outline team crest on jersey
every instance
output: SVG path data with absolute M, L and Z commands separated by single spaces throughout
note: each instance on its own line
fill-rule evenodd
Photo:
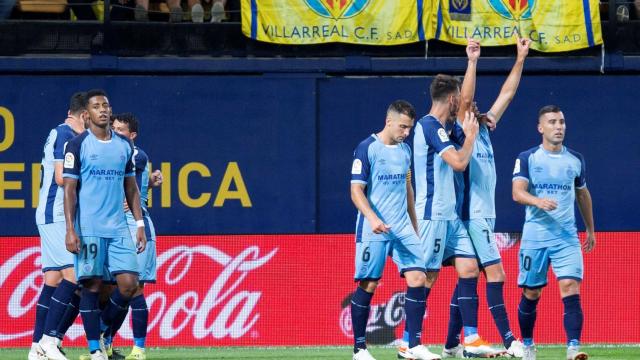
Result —
M 513 174 L 516 174 L 520 172 L 520 159 L 516 159 L 515 165 L 514 167 Z
M 360 159 L 354 159 L 352 166 L 352 171 L 350 172 L 354 175 L 358 175 L 362 173 L 362 163 Z
M 532 16 L 532 10 L 535 8 L 536 0 L 488 0 L 490 6 L 500 16 L 509 20 L 530 20 Z
M 569 167 L 568 167 L 566 171 L 567 176 L 570 178 L 574 178 L 576 176 L 574 171 L 573 168 Z
M 305 0 L 305 3 L 317 14 L 323 17 L 334 19 L 334 20 L 350 18 L 358 14 L 369 4 L 370 0 Z
M 65 155 L 64 162 L 64 168 L 66 168 L 70 169 L 74 168 L 75 162 L 75 157 L 72 153 L 68 153 Z
M 83 264 L 83 271 L 87 273 L 90 273 L 93 269 L 93 265 L 88 263 L 84 263 L 86 264 Z
M 438 129 L 437 133 L 442 143 L 449 141 L 449 138 L 446 132 L 443 128 L 439 128 L 441 129 Z

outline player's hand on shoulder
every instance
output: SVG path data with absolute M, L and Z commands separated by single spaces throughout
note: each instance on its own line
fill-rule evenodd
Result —
M 596 238 L 594 233 L 590 233 L 588 231 L 585 240 L 582 244 L 582 248 L 586 254 L 590 252 L 595 248 L 596 242 Z
M 388 233 L 391 228 L 392 227 L 386 224 L 380 219 L 376 217 L 375 219 L 371 219 L 370 222 L 371 227 L 373 232 L 376 234 L 384 233 Z
M 465 113 L 463 125 L 463 131 L 466 137 L 475 137 L 477 134 L 479 129 L 479 125 L 476 117 L 473 112 L 466 111 Z
M 67 231 L 65 237 L 65 244 L 67 251 L 71 252 L 72 253 L 79 253 L 80 245 L 80 241 L 77 235 L 74 230 L 70 230 L 72 231 Z
M 557 203 L 555 200 L 547 198 L 538 198 L 536 205 L 536 207 L 537 207 L 545 211 L 551 211 L 556 209 L 557 207 Z

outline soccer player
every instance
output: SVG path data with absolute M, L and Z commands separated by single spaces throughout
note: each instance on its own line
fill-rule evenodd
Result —
M 145 227 L 147 242 L 146 250 L 138 254 L 139 287 L 131 300 L 130 305 L 132 312 L 132 325 L 135 345 L 126 360 L 146 359 L 145 348 L 145 341 L 148 322 L 148 310 L 143 291 L 145 283 L 156 283 L 156 249 L 155 242 L 156 238 L 154 226 L 149 215 L 147 204 L 149 186 L 155 187 L 162 184 L 162 174 L 158 169 L 150 175 L 149 170 L 149 159 L 147 155 L 141 148 L 134 146 L 134 152 L 133 156 L 136 175 L 136 181 L 140 190 L 141 206 Z M 139 121 L 132 113 L 124 113 L 113 116 L 112 128 L 117 133 L 129 139 L 134 142 L 139 133 Z M 111 344 L 113 338 L 119 329 L 126 315 L 126 311 L 121 318 L 112 323 L 110 335 L 105 337 L 106 350 L 108 355 L 113 352 Z M 125 203 L 126 217 L 133 240 L 137 230 L 136 223 L 131 211 Z
M 527 206 L 519 255 L 519 270 L 518 285 L 524 289 L 518 309 L 519 322 L 525 348 L 523 360 L 535 360 L 536 352 L 533 340 L 533 331 L 537 314 L 536 309 L 543 288 L 547 283 L 547 273 L 550 264 L 556 276 L 564 306 L 563 322 L 567 338 L 567 360 L 583 360 L 589 357 L 579 349 L 583 318 L 580 299 L 580 286 L 583 276 L 583 257 L 575 223 L 574 204 L 576 200 L 586 228 L 586 240 L 581 248 L 588 254 L 596 244 L 591 196 L 586 184 L 584 156 L 562 145 L 566 129 L 564 114 L 558 106 L 550 105 L 541 108 L 538 114 L 538 131 L 542 136 L 542 144 L 521 153 L 516 160 L 513 173 L 512 192 L 514 201 Z
M 470 160 L 473 147 L 478 131 L 478 123 L 473 113 L 469 112 L 472 96 L 468 82 L 463 83 L 461 93 L 459 80 L 451 76 L 439 74 L 435 77 L 430 87 L 432 106 L 429 114 L 417 122 L 414 138 L 414 161 L 416 188 L 416 208 L 419 224 L 419 233 L 425 252 L 427 272 L 426 290 L 427 296 L 437 279 L 442 264 L 453 264 L 458 274 L 459 301 L 465 336 L 464 352 L 471 357 L 485 357 L 498 355 L 477 333 L 477 309 L 478 305 L 477 286 L 479 271 L 471 241 L 463 224 L 456 212 L 456 195 L 454 187 L 454 171 L 464 171 Z M 457 151 L 447 131 L 460 113 L 464 113 L 463 130 L 466 137 L 462 147 Z M 470 39 L 467 47 L 468 67 L 475 67 L 480 53 L 479 43 Z M 400 347 L 398 356 L 409 358 L 405 352 L 406 347 Z
M 410 335 L 409 349 L 406 351 L 415 359 L 440 359 L 420 343 L 422 324 L 425 311 L 425 263 L 420 240 L 416 234 L 417 224 L 415 215 L 413 191 L 409 176 L 411 160 L 411 150 L 404 142 L 414 124 L 415 111 L 412 105 L 402 99 L 392 102 L 387 111 L 385 127 L 379 132 L 368 137 L 358 145 L 354 152 L 351 174 L 351 198 L 358 211 L 356 226 L 355 279 L 359 284 L 351 300 L 351 312 L 354 336 L 354 360 L 370 360 L 374 359 L 366 347 L 366 329 L 372 297 L 383 272 L 387 255 L 391 256 L 408 285 L 405 300 L 406 327 Z
M 66 224 L 66 249 L 76 254 L 75 263 L 77 278 L 83 284 L 81 300 L 79 306 L 92 360 L 106 360 L 107 356 L 100 345 L 100 312 L 98 308 L 98 293 L 106 270 L 116 279 L 118 290 L 113 292 L 104 311 L 108 319 L 116 319 L 126 310 L 130 300 L 138 289 L 138 267 L 136 255 L 136 245 L 138 252 L 144 251 L 146 243 L 145 231 L 140 204 L 140 195 L 136 184 L 133 160 L 133 145 L 129 140 L 113 132 L 109 127 L 111 108 L 107 95 L 101 90 L 89 90 L 86 95 L 86 109 L 89 115 L 88 130 L 71 140 L 67 145 L 64 161 L 64 209 Z M 132 242 L 122 205 L 125 197 L 136 221 L 136 244 Z
M 495 196 L 496 174 L 493 150 L 488 130 L 495 128 L 517 91 L 525 60 L 529 50 L 530 40 L 517 38 L 517 56 L 516 61 L 497 98 L 487 114 L 480 119 L 479 135 L 476 139 L 469 165 L 464 173 L 455 174 L 463 179 L 459 191 L 462 198 L 459 215 L 464 223 L 487 280 L 486 288 L 487 300 L 492 316 L 501 336 L 508 356 L 523 357 L 523 344 L 513 336 L 504 304 L 503 290 L 506 277 L 494 235 L 495 213 Z M 456 287 L 451 300 L 449 325 L 447 339 L 443 352 L 443 358 L 462 357 L 463 348 L 459 343 L 459 337 L 463 326 L 458 303 L 458 293 Z M 456 141 L 463 144 L 465 138 L 459 123 L 454 129 Z M 466 74 L 465 82 L 470 81 L 475 83 L 475 69 Z
M 75 295 L 76 283 L 74 268 L 74 256 L 63 248 L 65 232 L 65 223 L 63 205 L 63 180 L 62 176 L 64 149 L 68 141 L 84 130 L 84 93 L 79 92 L 72 95 L 66 121 L 51 130 L 44 146 L 41 168 L 42 172 L 38 206 L 36 210 L 36 222 L 41 239 L 41 256 L 42 270 L 44 274 L 44 285 L 37 303 L 35 323 L 31 349 L 28 356 L 29 360 L 35 360 L 41 358 L 43 354 L 51 360 L 67 359 L 59 349 L 56 334 L 57 326 L 66 309 L 67 305 Z

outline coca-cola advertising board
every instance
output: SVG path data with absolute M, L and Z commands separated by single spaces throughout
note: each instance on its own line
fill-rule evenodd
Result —
M 158 282 L 144 288 L 150 309 L 148 343 L 153 346 L 327 345 L 344 345 L 352 343 L 349 298 L 356 286 L 352 279 L 354 243 L 352 235 L 236 235 L 232 236 L 158 236 Z M 585 277 L 581 294 L 585 318 L 584 342 L 637 343 L 640 339 L 640 299 L 640 275 L 633 258 L 640 250 L 640 233 L 599 233 L 596 249 L 585 257 Z M 0 348 L 30 345 L 37 299 L 41 284 L 39 239 L 34 237 L 5 237 L 0 252 Z M 368 327 L 369 339 L 371 343 L 390 343 L 401 335 L 403 324 L 404 283 L 392 262 L 388 261 L 383 278 L 373 299 Z M 429 298 L 423 340 L 427 343 L 442 343 L 445 337 L 450 295 L 456 279 L 451 268 L 444 268 Z M 562 322 L 563 308 L 555 281 L 551 278 L 539 306 L 535 338 L 538 343 L 559 343 L 564 341 Z M 498 235 L 503 247 L 502 254 L 506 272 L 505 300 L 514 333 L 519 334 L 516 311 L 521 292 L 517 287 L 517 244 L 513 245 L 513 236 Z M 499 338 L 486 306 L 483 280 L 480 285 L 480 332 L 491 341 L 498 342 Z M 85 346 L 81 322 L 79 318 L 67 334 L 66 346 Z M 118 335 L 124 338 L 133 338 L 128 319 Z

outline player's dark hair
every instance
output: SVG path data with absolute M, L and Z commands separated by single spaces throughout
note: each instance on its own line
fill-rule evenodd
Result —
M 133 113 L 127 112 L 126 113 L 116 114 L 117 115 L 112 115 L 111 120 L 112 123 L 114 120 L 118 120 L 120 122 L 127 124 L 130 132 L 134 132 L 138 133 L 139 127 L 139 122 L 137 118 Z
M 540 109 L 538 115 L 538 119 L 540 119 L 544 114 L 549 113 L 557 113 L 563 111 L 556 105 L 546 105 Z
M 101 96 L 108 97 L 105 91 L 101 89 L 92 89 L 88 91 L 87 91 L 85 96 L 85 100 L 84 107 L 86 108 L 89 104 L 89 100 L 94 97 L 97 96 Z
M 443 101 L 450 95 L 458 91 L 460 87 L 460 81 L 458 78 L 448 75 L 442 74 L 438 74 L 433 80 L 430 86 L 430 93 L 432 102 L 436 102 Z
M 388 108 L 387 112 L 393 112 L 405 115 L 414 120 L 416 116 L 415 110 L 412 104 L 407 101 L 403 100 L 396 100 L 392 102 Z
M 71 114 L 77 114 L 82 111 L 85 110 L 86 94 L 85 92 L 75 92 L 71 97 L 69 103 L 69 110 Z

